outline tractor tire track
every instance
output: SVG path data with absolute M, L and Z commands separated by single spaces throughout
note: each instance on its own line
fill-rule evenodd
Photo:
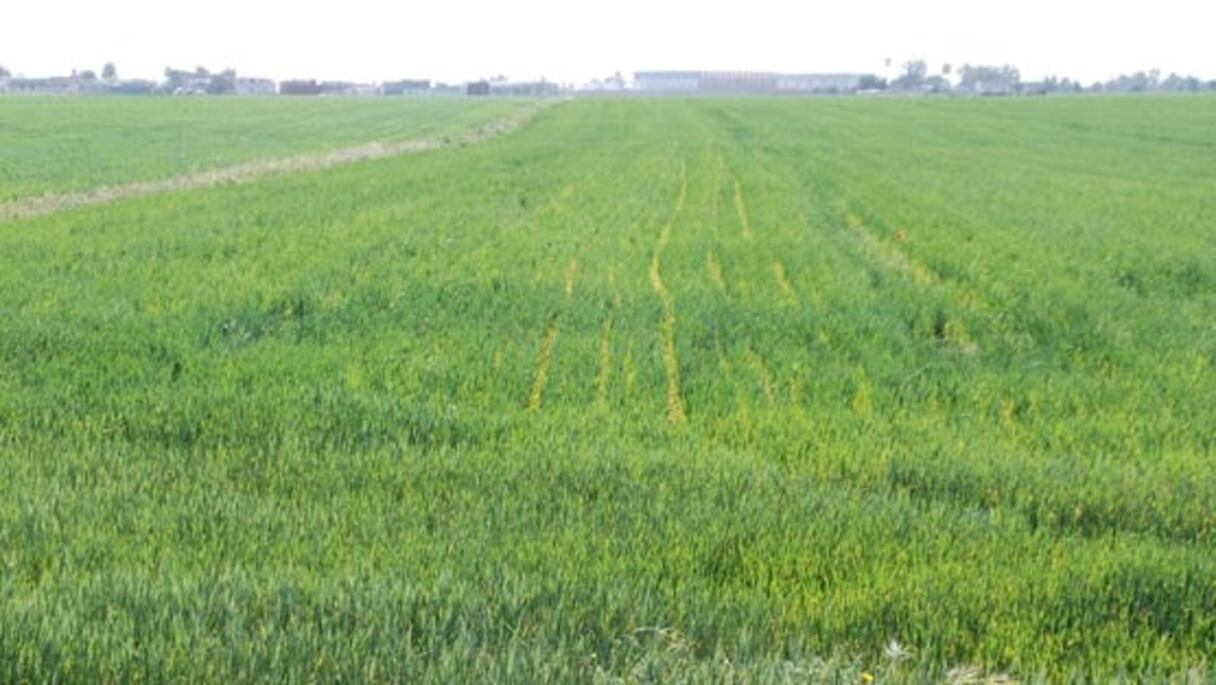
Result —
M 547 384 L 553 354 L 557 344 L 560 332 L 559 320 L 561 313 L 560 309 L 552 314 L 547 322 L 543 336 L 533 377 L 533 381 L 526 405 L 528 411 L 534 413 L 540 410 L 543 402 L 544 391 Z M 571 258 L 567 264 L 563 278 L 563 289 L 565 297 L 564 305 L 568 304 L 573 297 L 576 276 L 578 264 L 577 259 Z
M 688 184 L 687 163 L 681 162 L 681 185 L 674 210 L 663 227 L 653 253 L 649 273 L 651 285 L 663 304 L 663 316 L 661 325 L 663 344 L 663 359 L 667 381 L 666 403 L 668 420 L 675 424 L 686 423 L 687 413 L 682 395 L 680 383 L 678 354 L 675 342 L 676 322 L 675 301 L 662 276 L 661 261 L 663 253 L 669 243 L 675 221 L 682 214 L 687 196 Z
M 734 179 L 734 201 L 737 213 L 739 217 L 741 225 L 741 235 L 745 240 L 750 241 L 754 239 L 754 233 L 752 229 L 750 217 L 745 202 L 741 183 L 736 176 Z
M 795 306 L 799 305 L 799 298 L 796 290 L 790 279 L 784 263 L 778 258 L 774 258 L 771 265 L 775 279 L 779 288 L 787 300 Z
M 721 293 L 725 293 L 727 288 L 721 263 L 714 252 L 711 250 L 706 253 L 707 265 L 707 272 L 710 279 L 713 284 Z
M 559 336 L 558 315 L 553 314 L 546 325 L 545 332 L 543 336 L 533 377 L 533 381 L 526 405 L 527 410 L 532 413 L 538 412 L 542 405 L 544 389 L 547 383 L 553 353 Z
M 616 290 L 616 282 L 615 269 L 611 269 L 609 273 L 609 281 L 613 291 L 613 296 L 607 308 L 602 329 L 598 354 L 598 369 L 596 379 L 596 393 L 595 406 L 602 410 L 607 410 L 609 403 L 609 392 L 612 374 L 613 348 L 613 330 L 615 313 L 619 305 L 619 294 Z

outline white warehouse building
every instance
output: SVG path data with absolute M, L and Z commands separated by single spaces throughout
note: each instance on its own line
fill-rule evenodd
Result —
M 707 71 L 644 71 L 634 73 L 634 86 L 638 91 L 656 93 L 782 93 L 786 94 L 852 92 L 859 89 L 863 78 L 862 74 L 782 74 L 771 72 Z

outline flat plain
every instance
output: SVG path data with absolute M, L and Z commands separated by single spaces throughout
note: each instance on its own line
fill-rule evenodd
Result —
M 518 131 L 475 145 L 201 190 L 175 192 L 0 224 L 0 681 L 796 682 L 1162 679 L 1213 678 L 1216 634 L 1216 97 L 1081 97 L 1007 99 L 802 99 L 566 101 L 543 109 Z M 407 110 L 354 101 L 336 105 L 333 144 L 473 125 L 486 105 L 451 101 L 456 114 L 422 125 Z M 252 106 L 262 131 L 285 128 L 258 156 L 314 144 L 296 103 L 206 103 L 183 128 L 245 127 Z M 9 158 L 11 196 L 122 178 L 49 152 Z M 117 102 L 89 136 L 132 140 L 121 121 L 160 117 L 173 102 Z M 82 107 L 67 100 L 0 101 L 0 120 Z M 210 161 L 206 139 L 173 148 Z M 49 129 L 29 144 L 49 150 L 62 141 Z M 176 172 L 150 161 L 146 174 Z

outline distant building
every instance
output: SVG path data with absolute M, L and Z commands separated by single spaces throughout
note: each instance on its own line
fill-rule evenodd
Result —
M 59 95 L 78 94 L 81 88 L 81 81 L 75 77 L 46 77 L 44 78 L 17 78 L 9 79 L 7 87 L 10 92 L 30 94 Z
M 627 85 L 625 80 L 620 71 L 606 78 L 599 78 L 593 79 L 579 88 L 582 93 L 616 93 L 626 90 Z
M 321 95 L 334 96 L 355 95 L 357 86 L 354 82 L 336 81 L 327 81 L 319 83 L 318 87 Z
M 777 88 L 778 92 L 803 93 L 832 93 L 855 92 L 861 88 L 863 75 L 857 74 L 791 74 L 777 76 Z
M 557 84 L 544 81 L 537 82 L 503 83 L 495 83 L 490 86 L 490 94 L 497 96 L 528 97 L 543 97 L 556 96 L 561 92 Z
M 471 82 L 467 84 L 466 91 L 467 95 L 472 96 L 489 96 L 491 88 L 489 81 L 481 81 Z
M 322 91 L 320 85 L 314 80 L 288 80 L 279 83 L 279 93 L 282 95 L 288 95 L 311 96 L 320 95 Z
M 777 87 L 778 74 L 763 72 L 701 72 L 699 78 L 699 90 L 704 92 L 739 93 L 767 93 L 775 91 Z
M 191 75 L 181 80 L 180 84 L 173 91 L 173 95 L 205 95 L 209 94 L 213 78 L 209 75 Z
M 701 72 L 691 71 L 651 71 L 649 72 L 637 72 L 634 76 L 635 86 L 638 90 L 656 92 L 672 92 L 697 91 L 700 87 Z
M 975 95 L 1000 97 L 1013 95 L 1015 92 L 1016 84 L 1010 83 L 988 82 L 978 82 L 967 88 L 960 88 L 960 91 L 968 91 Z
M 432 85 L 428 92 L 430 95 L 462 96 L 467 94 L 467 90 L 465 86 L 444 83 L 440 82 Z
M 162 92 L 158 84 L 154 81 L 135 79 L 118 81 L 107 86 L 107 92 L 117 95 L 150 95 L 157 94 Z
M 1051 84 L 1041 81 L 1039 82 L 1021 82 L 1017 84 L 1017 92 L 1023 95 L 1038 96 L 1046 96 L 1052 89 Z
M 635 88 L 642 92 L 662 93 L 751 94 L 852 92 L 859 89 L 863 78 L 861 74 L 782 74 L 771 72 L 730 71 L 647 71 L 634 73 Z
M 237 77 L 233 83 L 233 93 L 240 96 L 263 96 L 274 95 L 277 91 L 277 86 L 276 82 L 270 79 L 245 77 Z
M 322 82 L 318 85 L 321 95 L 328 96 L 371 96 L 379 94 L 379 90 L 375 85 L 341 81 L 328 81 Z
M 110 82 L 99 80 L 89 72 L 79 75 L 74 72 L 69 76 L 59 76 L 35 78 L 0 78 L 0 92 L 19 94 L 58 95 L 101 95 L 113 92 L 122 82 Z
M 404 80 L 385 82 L 380 86 L 380 94 L 387 96 L 395 96 L 425 93 L 429 91 L 432 83 L 428 80 L 416 79 L 404 79 Z

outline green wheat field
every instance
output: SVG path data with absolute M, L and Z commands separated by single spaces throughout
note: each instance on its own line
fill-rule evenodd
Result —
M 0 221 L 0 682 L 758 682 L 1211 681 L 1216 666 L 1216 97 L 1089 97 L 1018 99 L 575 100 L 538 108 L 524 126 L 481 143 Z M 529 101 L 128 100 L 0 99 L 0 197 L 7 201 L 360 142 L 451 135 L 528 107 Z

